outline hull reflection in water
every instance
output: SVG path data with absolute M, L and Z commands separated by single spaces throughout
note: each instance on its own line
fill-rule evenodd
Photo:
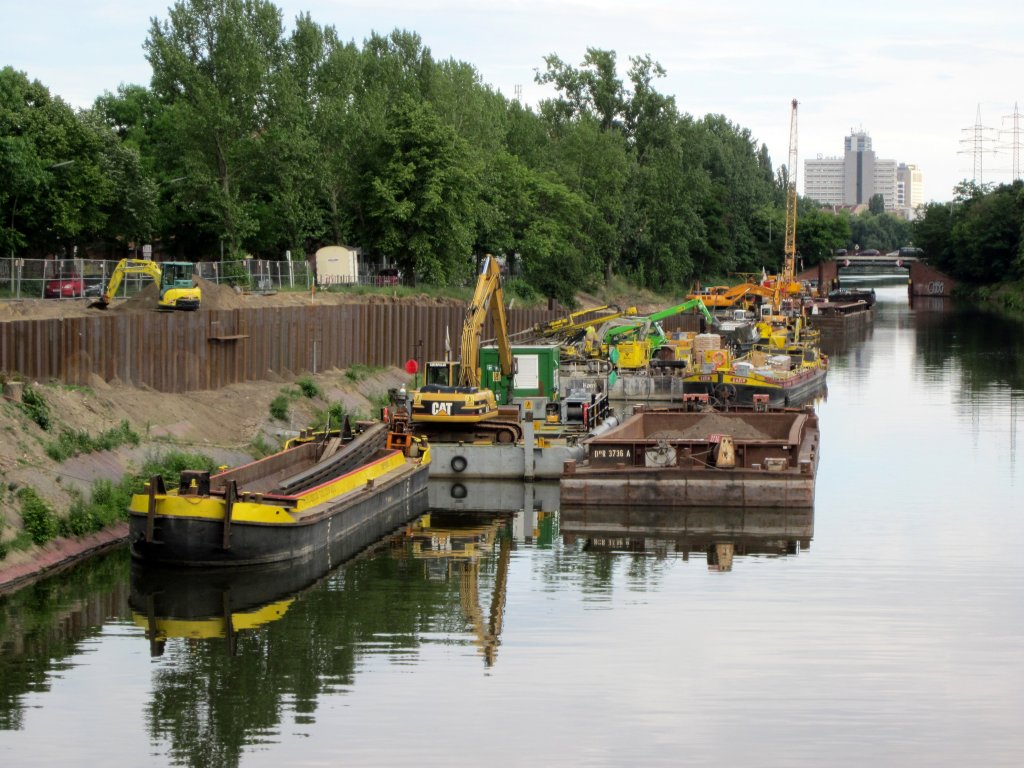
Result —
M 655 555 L 678 554 L 687 560 L 692 552 L 706 555 L 709 569 L 726 571 L 731 570 L 734 555 L 791 555 L 808 548 L 813 537 L 813 509 L 701 508 L 669 509 L 594 507 L 563 507 L 560 513 L 560 530 L 566 545 L 582 541 L 586 549 L 596 551 L 648 552 Z
M 557 481 L 524 482 L 520 480 L 468 479 L 458 480 L 432 479 L 428 487 L 429 503 L 432 510 L 472 513 L 505 513 L 516 516 L 512 521 L 514 541 L 523 543 L 530 542 L 549 545 L 553 539 L 555 514 L 559 508 L 560 498 L 560 487 Z
M 129 602 L 135 623 L 145 630 L 152 656 L 162 655 L 167 639 L 174 637 L 196 639 L 227 638 L 227 653 L 234 655 L 237 649 L 235 642 L 238 632 L 254 629 L 282 618 L 297 596 L 324 580 L 340 566 L 405 524 L 423 515 L 429 505 L 425 489 L 376 519 L 373 524 L 360 527 L 344 538 L 333 541 L 330 547 L 300 559 L 261 565 L 201 569 L 152 565 L 135 561 L 132 566 Z

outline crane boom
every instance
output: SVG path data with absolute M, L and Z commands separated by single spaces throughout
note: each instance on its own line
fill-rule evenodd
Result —
M 795 277 L 797 198 L 797 116 L 798 100 L 793 98 L 791 105 L 790 142 L 787 173 L 786 210 L 783 272 L 776 281 L 772 303 L 774 312 L 779 313 L 783 293 L 789 291 Z

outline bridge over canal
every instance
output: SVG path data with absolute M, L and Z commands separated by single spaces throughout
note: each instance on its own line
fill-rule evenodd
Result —
M 893 252 L 886 254 L 875 252 L 843 255 L 831 260 L 824 261 L 797 274 L 796 279 L 803 281 L 815 281 L 822 286 L 841 285 L 844 273 L 849 275 L 855 270 L 859 271 L 864 269 L 883 270 L 890 274 L 905 271 L 908 276 L 908 294 L 911 298 L 917 296 L 950 298 L 957 282 L 951 277 L 929 265 L 916 253 Z

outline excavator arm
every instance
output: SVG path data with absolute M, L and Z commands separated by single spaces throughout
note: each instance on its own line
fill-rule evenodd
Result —
M 624 336 L 631 335 L 639 335 L 642 339 L 655 324 L 664 319 L 687 311 L 691 309 L 698 308 L 711 326 L 717 325 L 717 321 L 707 308 L 703 301 L 699 298 L 690 300 L 647 316 L 638 316 L 630 323 L 612 327 L 605 330 L 602 337 L 604 343 L 610 343 Z
M 504 377 L 512 377 L 514 364 L 509 335 L 499 265 L 493 257 L 487 256 L 478 279 L 474 295 L 467 312 L 464 324 L 461 345 L 461 364 L 459 386 L 481 387 L 478 361 L 482 330 L 489 311 L 494 311 L 500 368 Z
M 161 273 L 158 265 L 152 261 L 131 259 L 122 259 L 115 268 L 106 289 L 94 306 L 105 308 L 111 303 L 126 274 L 145 274 L 153 278 L 156 283 L 160 284 Z

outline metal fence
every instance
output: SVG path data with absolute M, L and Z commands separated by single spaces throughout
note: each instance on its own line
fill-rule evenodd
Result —
M 0 259 L 0 298 L 17 299 L 45 298 L 56 299 L 70 299 L 85 296 L 100 296 L 106 288 L 118 262 L 113 260 L 83 259 Z M 228 262 L 199 262 L 195 264 L 198 277 L 217 283 L 225 282 L 259 291 L 284 290 L 307 290 L 312 286 L 313 270 L 307 261 L 279 261 L 247 259 Z M 127 274 L 118 289 L 117 297 L 128 297 L 138 292 L 152 281 L 145 275 Z M 359 282 L 374 284 L 381 278 L 367 275 L 359 277 Z

